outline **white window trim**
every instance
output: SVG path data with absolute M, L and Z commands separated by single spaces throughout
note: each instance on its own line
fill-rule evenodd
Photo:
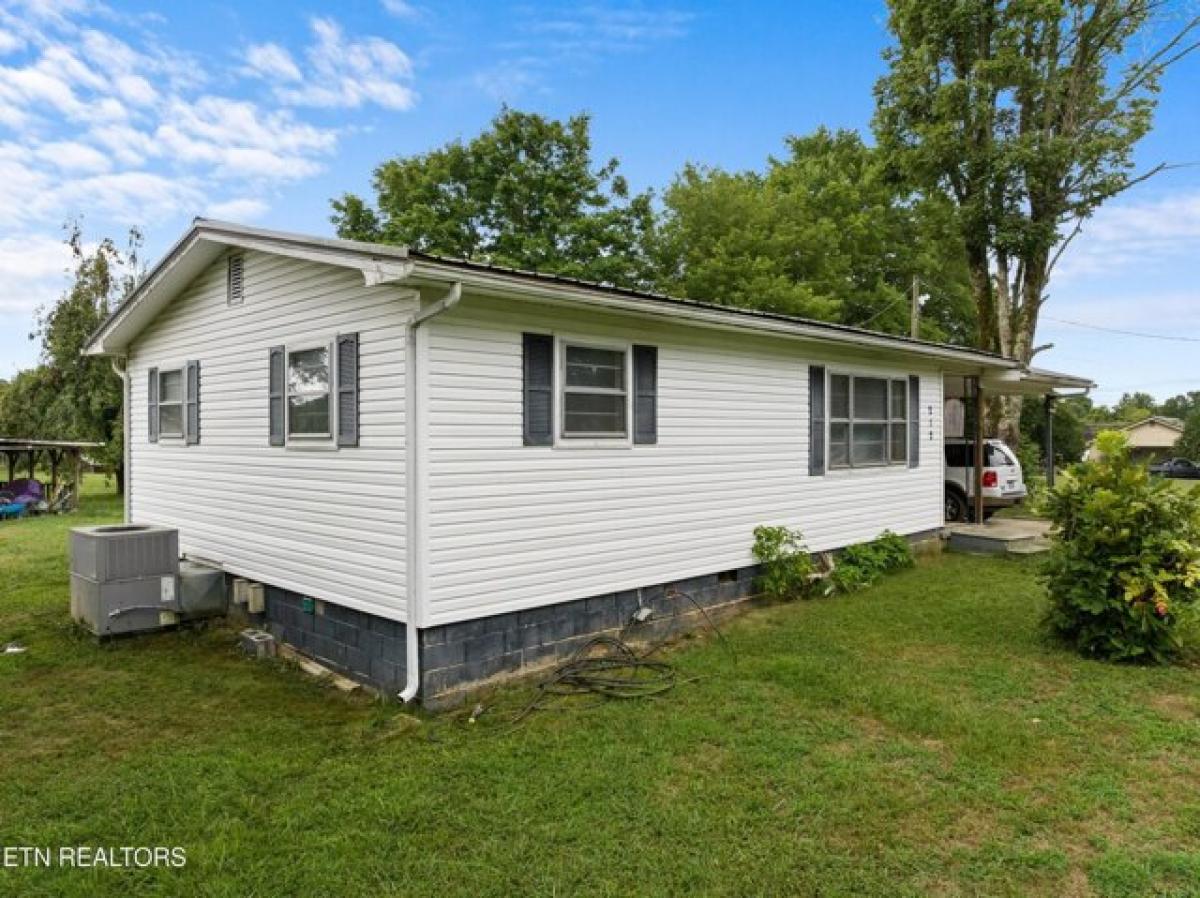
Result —
M 554 435 L 553 447 L 566 449 L 633 448 L 633 342 L 569 333 L 554 333 L 554 378 L 553 391 Z M 566 346 L 574 346 L 619 351 L 624 354 L 625 410 L 625 434 L 607 436 L 600 435 L 580 436 L 569 436 L 565 434 Z
M 886 372 L 850 367 L 827 367 L 825 390 L 825 439 L 826 473 L 835 476 L 850 476 L 856 472 L 898 470 L 913 470 L 908 463 L 909 439 L 908 428 L 910 424 L 908 413 L 909 398 L 907 393 L 909 373 Z M 853 401 L 853 379 L 858 378 L 885 380 L 887 386 L 887 419 L 864 419 L 863 423 L 883 423 L 885 427 L 884 445 L 887 461 L 857 464 L 852 463 L 853 443 Z M 891 424 L 900 420 L 891 418 L 891 392 L 894 382 L 903 381 L 905 392 L 906 455 L 904 459 L 891 460 Z M 833 376 L 848 376 L 850 380 L 850 418 L 833 420 L 832 415 L 832 380 Z M 834 466 L 831 462 L 832 448 L 831 436 L 833 423 L 848 423 L 847 465 Z
M 302 342 L 294 344 L 284 344 L 284 379 L 283 402 L 285 447 L 301 449 L 336 449 L 335 426 L 337 419 L 337 369 L 335 357 L 335 340 Z M 290 399 L 293 394 L 290 388 L 290 357 L 292 353 L 308 351 L 314 349 L 324 349 L 327 354 L 327 362 L 329 370 L 329 413 L 326 433 L 294 434 L 290 430 L 291 407 Z
M 187 390 L 187 368 L 186 363 L 157 368 L 157 395 L 158 399 L 156 411 L 158 428 L 158 439 L 182 443 L 186 438 Z M 180 379 L 180 398 L 178 402 L 162 402 L 164 374 L 177 373 Z M 164 405 L 178 405 L 180 409 L 180 430 L 170 432 L 163 430 L 162 417 L 162 409 Z

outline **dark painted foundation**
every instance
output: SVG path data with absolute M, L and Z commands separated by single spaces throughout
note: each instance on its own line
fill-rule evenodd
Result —
M 419 695 L 423 704 L 435 706 L 449 703 L 473 685 L 503 675 L 545 667 L 570 655 L 584 642 L 597 634 L 618 632 L 631 623 L 639 607 L 649 607 L 650 619 L 639 627 L 638 635 L 657 636 L 689 630 L 706 624 L 699 608 L 709 611 L 749 598 L 758 568 L 750 567 L 424 629 L 420 633 L 422 683 Z M 273 587 L 266 587 L 266 626 L 275 638 L 327 666 L 391 696 L 404 689 L 406 673 L 406 633 L 405 624 Z
M 420 701 L 430 708 L 452 704 L 474 685 L 496 678 L 545 667 L 566 658 L 594 635 L 619 632 L 630 624 L 639 607 L 650 608 L 650 620 L 629 630 L 632 638 L 658 638 L 708 626 L 704 615 L 726 610 L 752 596 L 757 565 L 738 569 L 423 629 L 420 634 L 421 676 Z M 390 696 L 406 687 L 406 624 L 268 586 L 266 590 L 266 626 L 276 638 L 327 666 Z M 909 536 L 914 543 L 939 544 L 939 530 Z

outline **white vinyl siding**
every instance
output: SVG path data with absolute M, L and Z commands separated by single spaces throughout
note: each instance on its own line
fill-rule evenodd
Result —
M 887 528 L 906 535 L 942 526 L 942 422 L 924 409 L 941 409 L 941 374 L 930 365 L 899 354 L 893 362 L 876 361 L 877 354 L 816 350 L 794 340 L 717 331 L 613 313 L 554 310 L 547 306 L 468 297 L 456 310 L 429 322 L 427 626 L 571 600 L 749 565 L 753 527 L 766 523 L 800 527 L 813 551 L 870 540 Z M 658 347 L 658 443 L 615 451 L 606 446 L 525 446 L 522 437 L 522 333 L 568 334 L 572 342 L 589 336 L 597 345 L 648 344 Z M 837 470 L 822 477 L 808 477 L 808 364 L 833 365 L 892 380 L 920 374 L 920 465 Z
M 395 619 L 405 618 L 405 324 L 415 304 L 396 286 L 365 287 L 359 272 L 248 251 L 243 255 L 245 303 L 231 307 L 227 302 L 227 260 L 217 261 L 159 315 L 132 347 L 131 520 L 179 527 L 182 552 L 224 565 L 231 573 Z M 292 347 L 329 346 L 335 334 L 359 332 L 360 444 L 337 449 L 330 440 L 302 446 L 270 446 L 268 432 L 268 350 L 277 344 Z M 148 443 L 146 428 L 146 371 L 184 358 L 201 360 L 203 368 L 203 440 L 185 449 L 181 441 Z

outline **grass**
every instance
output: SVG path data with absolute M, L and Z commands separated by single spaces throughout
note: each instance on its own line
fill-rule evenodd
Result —
M 461 715 L 432 718 L 322 688 L 286 666 L 242 659 L 230 630 L 181 631 L 98 646 L 67 623 L 66 530 L 81 521 L 115 519 L 119 503 L 93 494 L 80 515 L 0 524 L 0 644 L 15 639 L 29 646 L 27 654 L 0 656 L 0 845 L 180 845 L 188 851 L 184 869 L 131 870 L 0 867 L 0 895 L 438 895 L 1073 895 L 1200 895 L 1200 670 L 1119 667 L 1081 660 L 1044 641 L 1038 626 L 1042 600 L 1030 566 L 1016 560 L 942 556 L 855 595 L 758 609 L 725 626 L 736 660 L 714 639 L 697 639 L 670 655 L 690 681 L 660 700 L 541 713 L 511 731 L 502 723 L 528 696 L 520 688 L 496 694 L 497 707 L 472 726 Z

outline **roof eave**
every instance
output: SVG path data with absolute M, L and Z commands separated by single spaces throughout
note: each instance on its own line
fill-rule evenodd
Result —
M 812 324 L 769 315 L 666 297 L 620 293 L 581 284 L 574 285 L 548 279 L 544 282 L 507 273 L 431 260 L 414 253 L 413 282 L 442 283 L 455 280 L 490 296 L 627 311 L 672 320 L 684 319 L 693 324 L 735 331 L 751 331 L 821 343 L 872 348 L 925 357 L 972 370 L 989 368 L 1003 370 L 1020 368 L 1015 360 L 971 350 L 830 325 Z

